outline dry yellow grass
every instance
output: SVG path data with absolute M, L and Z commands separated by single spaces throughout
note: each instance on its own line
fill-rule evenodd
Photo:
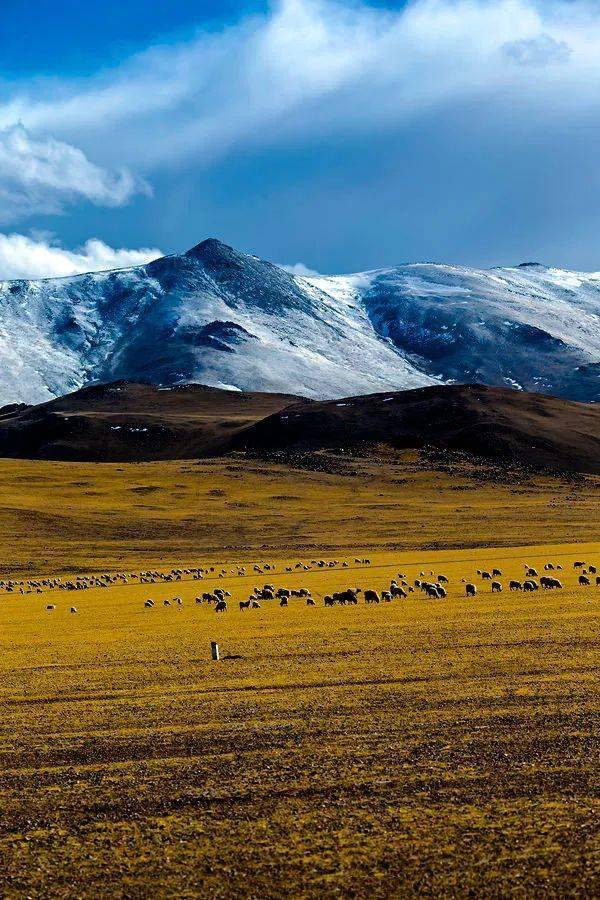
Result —
M 276 574 L 81 591 L 0 595 L 0 787 L 0 881 L 3 897 L 232 896 L 591 896 L 598 893 L 598 698 L 600 588 L 577 586 L 573 559 L 600 560 L 596 481 L 570 484 L 535 478 L 530 484 L 495 484 L 473 472 L 428 472 L 406 457 L 383 466 L 352 461 L 353 476 L 283 470 L 257 463 L 247 479 L 241 462 L 120 467 L 3 463 L 0 480 L 6 539 L 4 572 L 120 571 L 179 563 L 277 561 Z M 451 578 L 447 601 L 416 598 L 373 607 L 322 608 L 322 594 L 352 584 L 382 588 L 401 570 L 412 580 L 422 570 L 442 571 Z M 460 577 L 474 577 L 477 568 L 500 565 L 504 581 L 550 559 L 563 565 L 564 591 L 492 595 L 486 585 L 474 601 L 465 599 Z M 253 613 L 236 609 L 252 585 L 263 582 L 311 587 L 319 605 L 314 610 L 295 598 L 286 610 L 268 601 Z M 352 562 L 350 569 L 284 573 L 286 563 L 329 555 Z M 231 590 L 230 610 L 222 616 L 192 601 L 199 592 L 216 585 Z M 217 640 L 230 659 L 211 662 L 209 640 Z M 372 567 L 354 567 L 354 555 L 370 555 Z M 181 596 L 184 607 L 162 607 L 161 600 Z M 158 602 L 154 609 L 143 608 L 147 596 Z
M 306 471 L 250 460 L 211 460 L 135 465 L 79 464 L 1 460 L 0 465 L 0 523 L 4 540 L 0 573 L 43 574 L 146 566 L 153 559 L 166 566 L 199 559 L 249 559 L 262 554 L 354 553 L 354 549 L 402 550 L 600 540 L 600 478 L 558 480 L 540 476 L 498 478 L 487 470 L 456 463 L 450 472 L 433 469 L 413 453 L 394 453 L 374 461 L 340 459 L 333 461 L 334 472 Z

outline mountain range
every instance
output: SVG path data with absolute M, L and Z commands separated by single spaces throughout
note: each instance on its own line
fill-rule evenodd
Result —
M 40 403 L 90 384 L 124 379 L 168 386 L 197 382 L 218 388 L 289 394 L 322 399 L 459 382 L 480 382 L 591 402 L 600 401 L 600 274 L 574 273 L 532 264 L 486 270 L 439 264 L 411 264 L 345 276 L 300 276 L 210 238 L 183 254 L 167 256 L 140 267 L 61 278 L 0 282 L 0 403 Z

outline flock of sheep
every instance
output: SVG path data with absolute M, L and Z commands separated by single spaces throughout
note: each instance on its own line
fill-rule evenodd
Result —
M 388 588 L 381 591 L 351 587 L 323 596 L 323 605 L 328 608 L 337 605 L 357 605 L 361 594 L 366 605 L 390 602 L 394 599 L 407 599 L 409 595 L 419 591 L 428 598 L 445 600 L 450 579 L 446 575 L 439 573 L 432 582 L 424 578 L 426 573 L 422 572 L 410 585 L 405 574 L 399 573 L 397 579 L 393 579 Z M 247 599 L 239 601 L 239 610 L 261 609 L 261 601 L 278 601 L 281 607 L 287 607 L 291 597 L 304 598 L 308 607 L 317 605 L 310 588 L 290 589 L 283 587 L 276 589 L 273 584 L 266 584 L 261 588 L 256 586 Z M 563 585 L 558 578 L 547 574 L 540 576 L 535 568 L 526 564 L 524 581 L 509 580 L 509 591 L 533 592 L 541 588 L 545 590 L 562 589 Z M 228 591 L 217 588 L 194 598 L 197 604 L 207 603 L 214 606 L 215 612 L 226 612 L 228 608 L 227 602 L 232 594 Z M 490 582 L 492 594 L 503 592 L 503 583 L 497 579 L 502 577 L 502 571 L 496 567 L 490 571 L 476 570 L 482 582 Z M 600 577 L 595 566 L 590 565 L 586 568 L 584 562 L 574 562 L 574 568 L 580 570 L 578 582 L 581 587 L 591 585 L 590 576 L 596 575 L 596 586 L 600 587 Z M 467 598 L 477 595 L 477 584 L 462 579 Z M 183 605 L 182 599 L 177 597 L 172 600 L 163 600 L 163 606 Z M 545 572 L 562 570 L 562 566 L 547 562 L 544 567 Z M 156 604 L 149 598 L 144 604 L 146 608 L 153 608 Z M 262 571 L 261 567 L 255 566 L 255 570 Z M 300 563 L 301 568 L 311 568 Z M 432 570 L 428 577 L 435 576 Z
M 0 589 L 8 593 L 42 593 L 48 591 L 77 591 L 131 584 L 165 584 L 188 580 L 217 579 L 276 573 L 277 563 L 265 562 L 251 566 L 237 565 L 229 569 L 212 566 L 206 567 L 174 568 L 168 571 L 146 570 L 138 572 L 79 576 L 65 581 L 58 577 L 33 580 L 0 580 Z M 405 574 L 401 573 L 382 591 L 351 587 L 323 596 L 324 607 L 358 604 L 360 595 L 366 605 L 391 602 L 419 592 L 427 598 L 446 599 L 449 579 L 446 575 L 430 571 L 428 577 L 423 571 L 410 584 Z M 275 601 L 285 608 L 292 597 L 304 599 L 308 607 L 317 605 L 309 588 L 290 589 L 267 583 L 260 587 L 255 587 L 246 599 L 238 601 L 239 611 L 261 609 L 261 601 Z M 511 579 L 508 583 L 508 590 L 529 592 L 560 589 L 564 587 L 556 574 L 562 570 L 562 565 L 546 562 L 542 576 L 533 566 L 525 564 L 523 580 Z M 335 568 L 350 569 L 350 561 L 321 560 L 286 565 L 280 570 L 286 574 Z M 229 591 L 216 588 L 201 594 L 194 599 L 197 604 L 210 604 L 217 613 L 226 612 L 231 595 Z M 600 579 L 596 566 L 578 560 L 572 565 L 578 575 L 578 585 L 590 586 L 594 577 L 596 586 L 600 587 Z M 476 570 L 481 584 L 488 583 L 493 594 L 504 591 L 501 569 Z M 471 581 L 461 578 L 466 597 L 475 597 L 478 592 L 477 578 Z M 162 605 L 182 607 L 183 602 L 181 597 L 162 600 Z M 370 566 L 370 559 L 355 557 L 354 566 Z M 145 599 L 144 606 L 150 609 L 156 605 L 153 599 Z M 48 604 L 46 608 L 50 611 L 56 608 L 55 604 Z M 71 613 L 77 613 L 77 607 L 70 606 Z

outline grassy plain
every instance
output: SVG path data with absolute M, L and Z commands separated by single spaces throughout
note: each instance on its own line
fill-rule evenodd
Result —
M 573 559 L 600 560 L 599 483 L 593 479 L 565 481 L 529 476 L 504 478 L 457 464 L 451 472 L 429 468 L 406 453 L 383 462 L 341 461 L 337 471 L 309 471 L 241 461 L 112 466 L 1 462 L 0 482 L 4 543 L 3 574 L 34 575 L 96 570 L 121 571 L 220 561 L 228 576 L 211 583 L 231 590 L 230 610 L 222 616 L 192 600 L 212 582 L 122 586 L 81 592 L 0 596 L 0 892 L 6 897 L 557 896 L 595 896 L 600 888 L 598 758 L 600 589 L 577 587 Z M 401 570 L 413 579 L 422 570 L 443 571 L 451 580 L 446 602 L 416 598 L 375 607 L 322 608 L 322 594 L 352 584 L 382 588 Z M 484 566 L 499 565 L 505 581 L 548 559 L 563 565 L 563 592 L 493 595 L 483 586 L 475 601 L 465 599 L 460 580 Z M 252 585 L 264 581 L 312 588 L 318 608 L 293 599 L 287 610 L 268 602 L 252 613 L 236 609 Z M 322 556 L 349 559 L 351 568 L 284 573 L 285 565 Z M 238 577 L 228 574 L 232 562 L 276 561 L 276 575 Z M 209 640 L 217 640 L 227 657 L 217 664 L 209 659 Z M 162 607 L 162 598 L 182 596 L 183 607 Z M 354 555 L 371 557 L 371 568 L 354 566 Z M 149 595 L 158 602 L 153 610 L 142 605 Z
M 391 452 L 374 459 L 324 458 L 323 469 L 304 469 L 245 459 L 189 461 L 140 464 L 83 464 L 5 460 L 0 462 L 0 526 L 3 539 L 0 573 L 32 575 L 146 566 L 152 559 L 163 567 L 197 560 L 248 560 L 270 553 L 281 557 L 314 553 L 351 554 L 360 548 L 371 551 L 460 548 L 600 540 L 600 478 L 562 479 L 505 473 L 456 461 L 440 469 L 414 452 Z

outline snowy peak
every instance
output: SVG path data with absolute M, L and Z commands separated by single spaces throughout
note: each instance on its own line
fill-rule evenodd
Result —
M 0 403 L 39 402 L 95 382 L 141 379 L 163 385 L 198 382 L 245 391 L 268 391 L 326 398 L 412 388 L 446 382 L 480 382 L 556 394 L 576 400 L 600 401 L 600 275 L 568 272 L 529 263 L 512 268 L 484 270 L 435 264 L 413 264 L 347 276 L 299 277 L 210 237 L 183 254 L 164 257 L 142 267 L 42 281 L 0 282 Z
M 237 251 L 232 247 L 214 238 L 208 238 L 188 250 L 183 256 L 195 259 L 208 266 L 225 265 L 232 263 L 237 260 L 241 264 L 246 256 Z

